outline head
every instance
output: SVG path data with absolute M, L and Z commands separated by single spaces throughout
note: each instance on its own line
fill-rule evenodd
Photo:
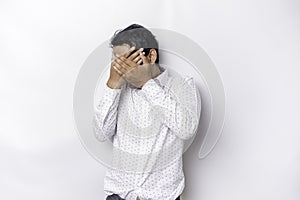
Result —
M 154 64 L 154 63 L 159 64 L 159 54 L 158 49 L 159 49 L 157 40 L 156 40 L 154 35 L 147 29 L 140 25 L 136 24 L 133 24 L 122 30 L 117 30 L 114 34 L 110 41 L 110 46 L 113 50 L 112 54 L 113 58 L 119 56 L 128 51 L 132 47 L 133 47 L 137 50 L 141 48 L 144 48 L 145 55 L 147 58 L 148 62 Z

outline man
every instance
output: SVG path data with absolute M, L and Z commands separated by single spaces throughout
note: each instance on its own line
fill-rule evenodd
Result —
M 113 146 L 113 151 L 111 168 L 107 170 L 104 182 L 104 189 L 107 196 L 105 200 L 180 200 L 180 195 L 183 191 L 185 184 L 185 179 L 182 167 L 182 157 L 185 141 L 193 137 L 197 129 L 200 116 L 200 108 L 198 104 L 200 100 L 200 95 L 197 89 L 193 78 L 171 75 L 167 69 L 159 65 L 159 47 L 154 35 L 147 29 L 137 24 L 133 24 L 123 30 L 115 32 L 111 40 L 112 54 L 112 60 L 109 78 L 105 86 L 105 92 L 95 110 L 94 119 L 94 130 L 96 138 L 100 141 L 112 140 Z

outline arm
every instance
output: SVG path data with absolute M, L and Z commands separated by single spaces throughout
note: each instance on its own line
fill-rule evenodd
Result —
M 146 97 L 150 102 L 153 106 L 158 106 L 163 109 L 164 115 L 164 124 L 176 134 L 180 138 L 184 140 L 190 139 L 194 134 L 198 126 L 200 115 L 200 94 L 196 86 L 193 78 L 189 77 L 184 79 L 176 89 L 172 89 L 160 86 L 154 79 L 151 79 L 145 83 L 145 84 L 142 88 Z
M 94 116 L 93 117 L 93 130 L 96 138 L 100 141 L 105 141 L 109 138 L 113 136 L 115 133 L 117 117 L 117 110 L 119 103 L 120 96 L 121 90 L 120 88 L 111 88 L 107 86 L 109 85 L 105 85 L 105 91 L 104 95 L 100 100 L 98 104 L 95 108 Z

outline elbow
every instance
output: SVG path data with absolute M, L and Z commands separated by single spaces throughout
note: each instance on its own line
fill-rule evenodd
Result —
M 192 118 L 187 118 L 189 119 L 184 121 L 186 122 L 180 123 L 183 125 L 179 127 L 177 132 L 178 137 L 182 139 L 183 140 L 188 140 L 190 139 L 196 134 L 198 126 L 198 121 L 194 117 Z
M 101 142 L 105 142 L 107 139 L 107 137 L 105 135 L 105 131 L 103 131 L 103 128 L 99 125 L 99 121 L 97 120 L 97 116 L 94 116 L 92 125 L 94 136 L 97 140 Z
M 97 140 L 101 142 L 105 142 L 107 139 L 104 135 L 102 131 L 98 129 L 95 129 L 94 127 L 94 135 Z
M 186 127 L 179 130 L 178 133 L 179 138 L 181 138 L 183 140 L 188 140 L 190 139 L 195 135 L 197 127 L 194 125 L 192 126 Z

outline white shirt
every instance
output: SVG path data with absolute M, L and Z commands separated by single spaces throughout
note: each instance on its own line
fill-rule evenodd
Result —
M 93 120 L 94 124 L 93 128 L 96 138 L 100 141 L 106 141 L 108 138 L 113 144 L 113 150 L 112 161 L 104 179 L 104 190 L 106 195 L 117 194 L 122 198 L 128 200 L 136 200 L 137 196 L 142 200 L 174 200 L 182 193 L 185 186 L 185 179 L 182 167 L 182 157 L 185 141 L 193 137 L 197 129 L 200 117 L 200 95 L 198 90 L 192 77 L 171 76 L 165 68 L 159 66 L 162 72 L 156 77 L 147 81 L 141 89 L 134 87 L 127 83 L 123 85 L 120 89 L 115 89 L 109 88 L 105 83 L 105 93 L 96 107 Z

